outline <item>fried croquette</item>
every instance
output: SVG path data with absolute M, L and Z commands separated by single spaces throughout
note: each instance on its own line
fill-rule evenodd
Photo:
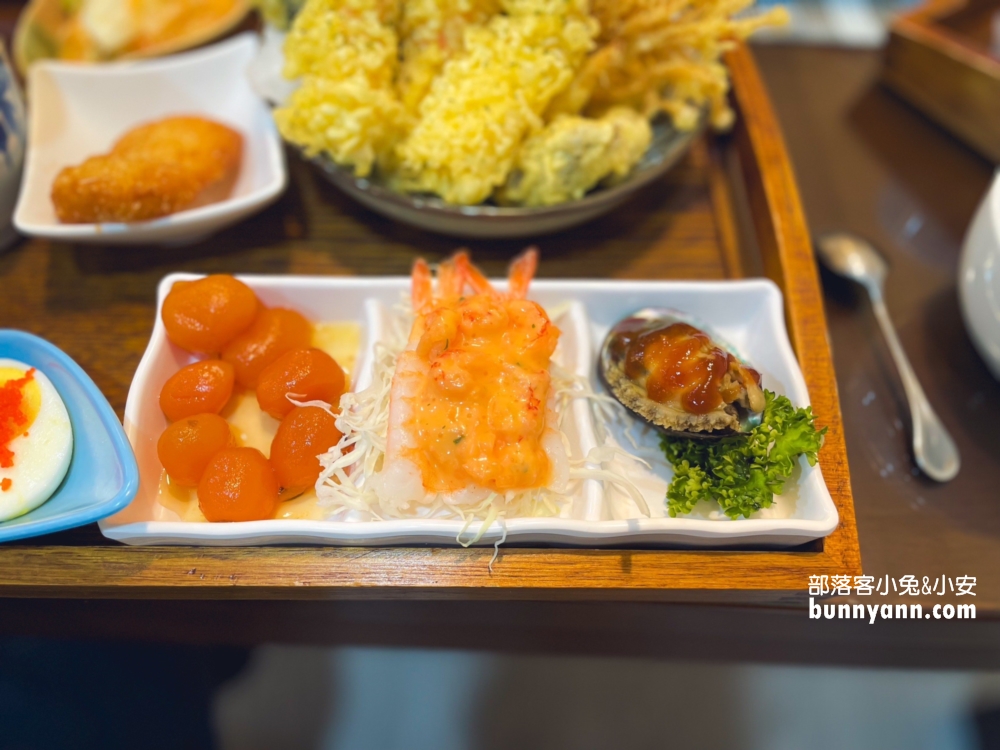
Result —
M 229 127 L 203 118 L 186 116 L 170 118 L 140 126 L 128 132 L 114 145 L 109 153 L 91 157 L 79 165 L 64 168 L 54 180 L 51 197 L 59 220 L 66 223 L 131 222 L 153 219 L 222 200 L 228 197 L 237 178 L 242 157 L 243 137 Z

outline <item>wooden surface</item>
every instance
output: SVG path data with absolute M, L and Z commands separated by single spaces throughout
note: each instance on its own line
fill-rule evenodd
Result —
M 985 156 L 1000 164 L 1000 59 L 991 54 L 987 43 L 993 24 L 993 14 L 1000 12 L 999 0 L 931 0 L 927 4 L 899 18 L 893 23 L 885 56 L 884 80 L 898 92 Z
M 740 275 L 754 255 L 786 290 L 790 328 L 819 420 L 830 429 L 819 459 L 843 522 L 828 539 L 794 551 L 692 551 L 505 548 L 489 570 L 493 549 L 431 548 L 356 549 L 328 548 L 131 548 L 105 542 L 77 545 L 46 539 L 0 547 L 0 593 L 9 596 L 100 597 L 353 598 L 527 598 L 706 599 L 704 592 L 726 590 L 725 601 L 790 601 L 801 596 L 811 574 L 858 574 L 860 566 L 844 443 L 818 279 L 796 187 L 766 93 L 749 53 L 744 48 L 730 58 L 741 117 L 734 138 L 700 142 L 682 167 L 610 218 L 566 234 L 541 239 L 541 275 L 634 278 L 714 278 Z M 48 258 L 49 268 L 14 266 L 5 274 L 12 289 L 58 285 L 53 295 L 12 294 L 0 302 L 0 320 L 29 320 L 31 329 L 67 350 L 92 374 L 119 413 L 152 324 L 155 284 L 179 253 L 185 270 L 310 273 L 405 273 L 418 254 L 435 259 L 451 251 L 456 243 L 392 225 L 363 211 L 328 187 L 315 172 L 293 158 L 293 188 L 276 207 L 200 246 L 181 250 L 75 248 L 32 241 L 9 253 L 8 261 Z M 497 274 L 521 243 L 472 244 L 473 257 Z M 756 247 L 739 247 L 735 204 L 748 199 Z M 739 160 L 744 180 L 725 172 L 727 152 Z M 68 295 L 77 297 L 81 308 L 68 312 L 64 306 Z M 82 262 L 97 260 L 90 273 L 80 273 Z M 67 250 L 76 255 L 77 264 L 65 263 Z M 132 258 L 149 267 L 127 268 Z
M 899 380 L 862 291 L 827 274 L 822 279 L 846 434 L 864 570 L 872 576 L 976 576 L 979 616 L 1000 617 L 1000 388 L 975 351 L 962 323 L 956 289 L 959 253 L 967 226 L 994 173 L 993 166 L 880 83 L 881 57 L 877 52 L 761 47 L 754 49 L 784 130 L 812 232 L 850 230 L 869 238 L 889 260 L 886 301 L 902 342 L 932 403 L 960 447 L 964 467 L 955 481 L 943 485 L 927 480 L 916 471 L 908 443 L 908 418 Z
M 730 592 L 691 591 L 691 603 L 515 601 L 177 601 L 19 598 L 0 601 L 0 633 L 241 643 L 272 641 L 419 645 L 750 660 L 986 668 L 1000 666 L 1000 509 L 995 488 L 1000 485 L 1000 388 L 978 360 L 962 329 L 953 287 L 959 240 L 992 172 L 991 167 L 878 85 L 880 58 L 872 53 L 781 47 L 755 51 L 792 153 L 807 215 L 814 230 L 853 229 L 869 235 L 891 258 L 888 304 L 918 373 L 967 458 L 961 476 L 950 486 L 936 486 L 914 477 L 904 435 L 893 431 L 901 410 L 891 369 L 862 297 L 824 277 L 828 319 L 842 401 L 865 572 L 874 575 L 977 575 L 979 618 L 973 622 L 821 622 L 809 620 L 798 603 L 726 604 Z M 99 327 L 85 319 L 97 312 L 124 331 L 120 344 L 79 358 L 119 409 L 151 324 L 149 303 L 157 280 L 172 269 L 225 270 L 234 266 L 260 272 L 405 272 L 415 252 L 439 257 L 454 247 L 449 241 L 390 226 L 354 206 L 299 165 L 293 165 L 291 192 L 277 206 L 245 225 L 243 245 L 229 231 L 204 246 L 166 251 L 107 250 L 29 243 L 0 256 L 0 277 L 8 294 L 0 295 L 0 324 L 37 320 L 57 343 L 85 354 L 100 337 Z M 730 200 L 720 171 L 705 173 L 703 159 L 717 159 L 724 170 L 739 168 L 724 155 L 698 150 L 668 181 L 604 221 L 544 242 L 544 275 L 716 278 L 737 264 L 748 274 L 760 273 L 753 257 L 739 255 L 756 240 L 744 236 L 744 223 L 714 224 L 713 202 Z M 518 245 L 475 246 L 491 272 L 497 272 Z M 102 543 L 93 526 L 54 538 L 60 546 L 87 547 Z M 312 239 L 337 230 L 339 241 Z M 47 547 L 52 537 L 20 547 Z M 736 216 L 747 212 L 737 199 L 732 209 Z

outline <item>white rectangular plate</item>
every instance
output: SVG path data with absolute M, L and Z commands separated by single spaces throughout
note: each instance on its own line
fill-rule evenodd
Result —
M 818 466 L 811 467 L 803 460 L 787 491 L 772 506 L 749 519 L 729 520 L 704 502 L 691 517 L 671 518 L 666 515 L 664 495 L 671 469 L 657 449 L 656 435 L 635 429 L 641 450 L 634 450 L 620 428 L 612 428 L 610 439 L 651 463 L 651 470 L 629 460 L 618 464 L 642 490 L 652 517 L 643 517 L 630 499 L 616 491 L 607 492 L 594 480 L 581 481 L 577 494 L 558 517 L 506 519 L 507 542 L 601 546 L 630 544 L 715 547 L 738 545 L 791 546 L 828 535 L 836 526 L 839 518 Z M 530 296 L 548 308 L 564 310 L 557 321 L 563 333 L 557 357 L 562 365 L 595 381 L 595 354 L 610 324 L 645 306 L 669 307 L 688 314 L 723 338 L 762 374 L 764 387 L 788 396 L 797 407 L 809 404 L 807 389 L 787 337 L 780 290 L 770 281 L 688 282 L 540 281 L 533 282 Z M 130 507 L 100 523 L 104 535 L 129 544 L 190 544 L 223 545 L 308 543 L 345 545 L 454 544 L 464 524 L 457 520 L 434 518 L 378 521 L 356 520 L 277 520 L 215 524 L 183 522 L 156 501 L 161 471 L 155 444 L 167 423 L 158 406 L 158 395 L 166 379 L 193 358 L 168 342 L 158 314 L 154 331 L 129 391 L 124 423 L 140 468 L 140 489 Z M 368 356 L 378 331 L 378 308 L 395 303 L 409 288 L 408 278 L 239 277 L 254 289 L 265 304 L 293 307 L 315 321 L 356 321 L 367 327 L 356 380 L 364 386 Z M 570 433 L 575 455 L 584 454 L 594 440 L 590 412 L 579 399 L 574 405 Z M 193 277 L 184 273 L 165 277 L 159 288 L 160 304 L 174 281 Z M 481 538 L 480 544 L 496 542 L 503 530 L 496 523 Z

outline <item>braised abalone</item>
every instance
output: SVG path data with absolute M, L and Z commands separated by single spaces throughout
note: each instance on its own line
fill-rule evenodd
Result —
M 758 421 L 765 404 L 760 374 L 705 332 L 667 309 L 646 308 L 621 321 L 611 329 L 602 348 L 599 368 L 603 381 L 618 401 L 652 425 L 671 433 L 702 437 L 720 437 L 744 432 Z

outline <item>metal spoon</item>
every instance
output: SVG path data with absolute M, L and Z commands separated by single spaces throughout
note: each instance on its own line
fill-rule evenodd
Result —
M 930 404 L 914 372 L 897 335 L 883 300 L 883 289 L 888 267 L 881 255 L 864 239 L 848 233 L 833 233 L 819 237 L 816 243 L 818 254 L 823 263 L 830 271 L 861 284 L 869 295 L 874 313 L 885 338 L 899 373 L 909 405 L 913 429 L 913 451 L 917 465 L 930 478 L 940 482 L 950 481 L 958 474 L 960 467 L 960 456 L 956 445 Z

